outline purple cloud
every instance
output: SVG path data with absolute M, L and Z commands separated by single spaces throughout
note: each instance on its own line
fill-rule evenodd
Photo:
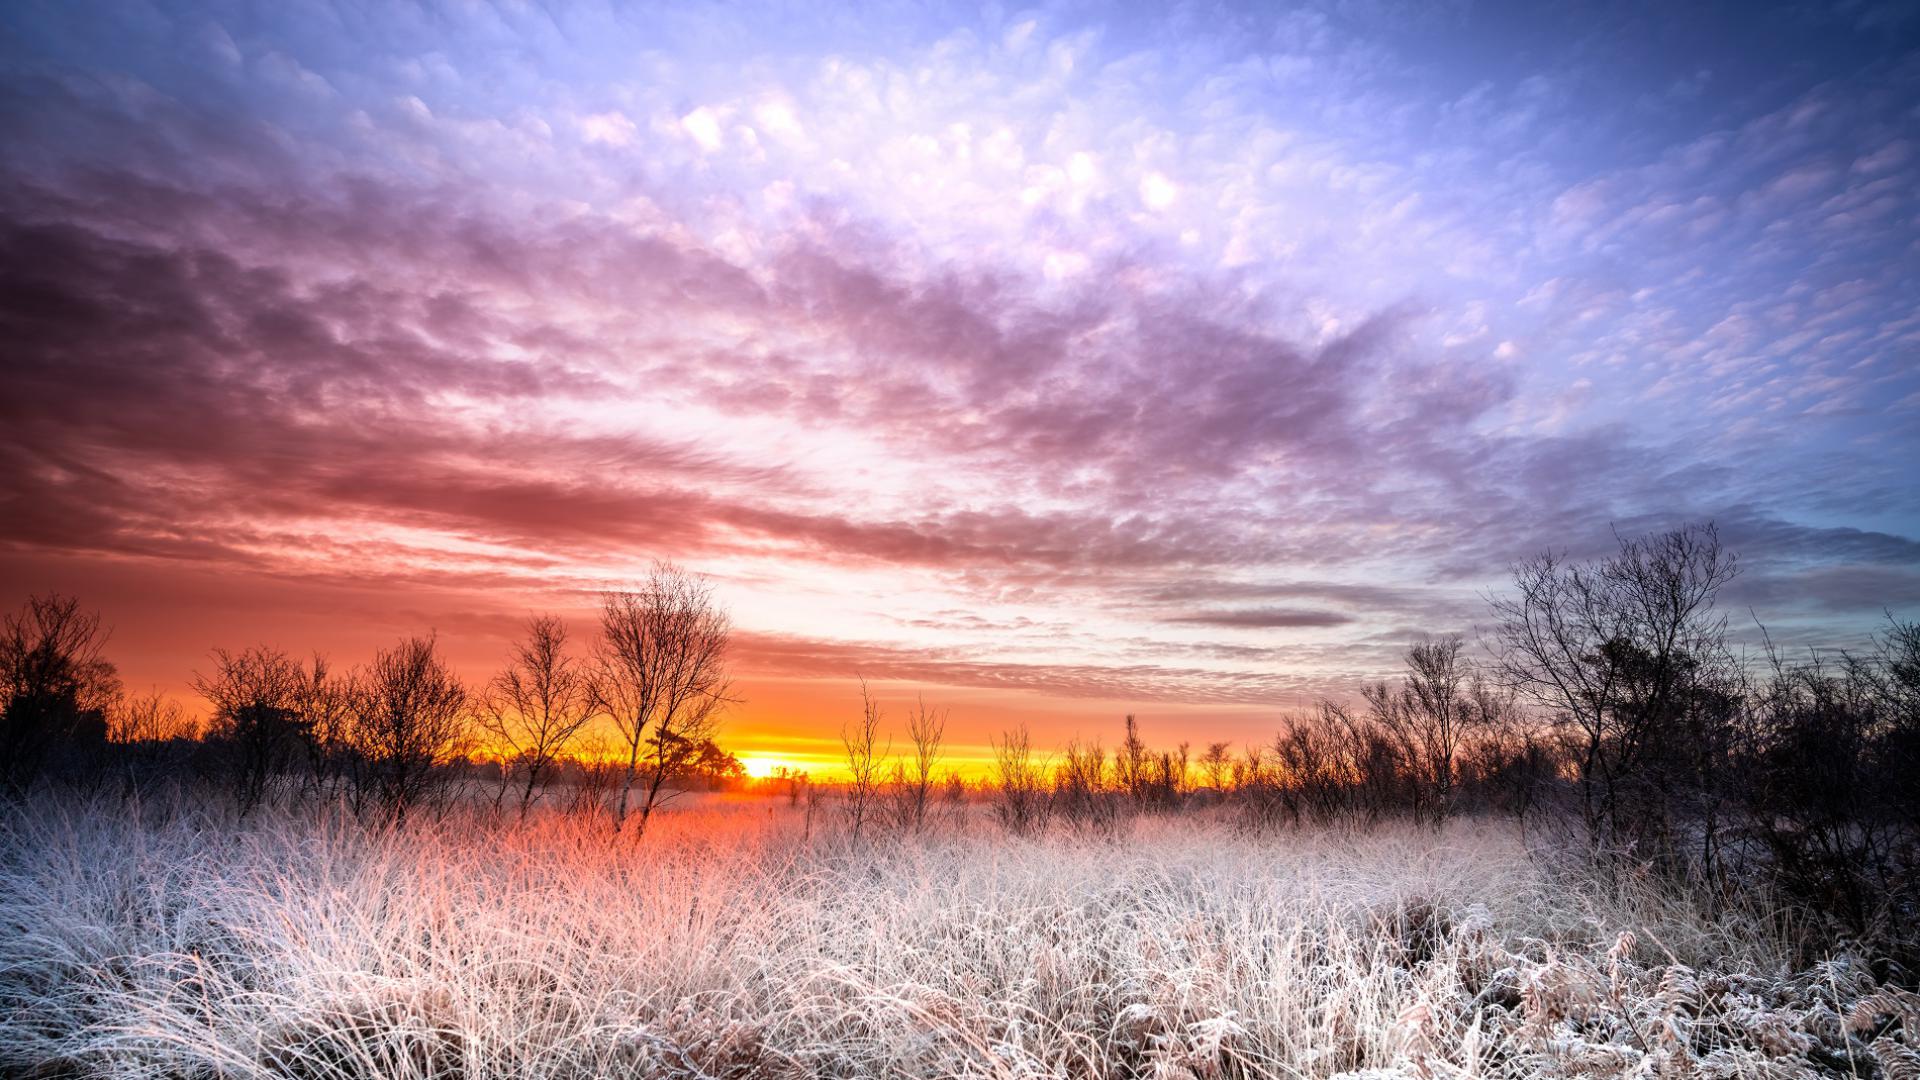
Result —
M 1905 469 L 1920 434 L 1916 263 L 1914 52 L 1840 21 L 1763 27 L 1767 43 L 1820 42 L 1822 78 L 1789 74 L 1728 97 L 1730 55 L 1596 92 L 1597 61 L 1656 31 L 1632 21 L 1542 50 L 1537 68 L 1468 63 L 1480 15 L 1436 16 L 1417 43 L 1386 22 L 1309 8 L 1223 24 L 914 13 L 862 37 L 828 15 L 776 38 L 742 11 L 496 13 L 442 26 L 401 11 L 355 14 L 188 7 L 151 16 L 20 13 L 0 60 L 0 332 L 8 342 L 0 407 L 0 544 L 19 557 L 223 571 L 312 583 L 378 579 L 430 609 L 487 593 L 580 597 L 663 555 L 717 574 L 769 673 L 837 673 L 851 660 L 900 677 L 1054 692 L 1244 701 L 1379 668 L 1401 630 L 1469 631 L 1509 562 L 1546 548 L 1598 555 L 1622 532 L 1713 518 L 1751 569 L 1738 595 L 1812 631 L 1904 603 L 1920 561 L 1920 502 Z

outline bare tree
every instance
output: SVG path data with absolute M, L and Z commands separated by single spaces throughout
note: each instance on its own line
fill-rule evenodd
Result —
M 1234 760 L 1231 766 L 1232 783 L 1239 815 L 1246 826 L 1258 830 L 1265 830 L 1298 820 L 1297 799 L 1293 798 L 1285 778 L 1273 764 L 1265 748 L 1251 745 L 1244 749 L 1243 757 Z M 1276 743 L 1281 742 L 1281 736 L 1276 735 Z
M 1484 807 L 1500 809 L 1524 817 L 1531 812 L 1531 801 L 1555 765 L 1549 736 L 1528 720 L 1519 708 L 1514 690 L 1477 672 L 1468 685 L 1469 709 L 1472 719 L 1456 762 L 1456 803 L 1471 786 Z
M 720 710 L 729 702 L 725 657 L 730 637 L 730 620 L 716 604 L 707 581 L 668 563 L 657 563 L 645 584 L 639 590 L 607 593 L 603 597 L 600 644 L 591 683 L 596 707 L 610 715 L 621 738 L 627 764 L 613 824 L 616 832 L 624 827 L 635 785 L 642 786 L 638 832 L 643 833 L 653 811 L 671 795 L 664 791 L 669 779 L 683 772 L 715 730 Z
M 1360 776 L 1349 734 L 1353 725 L 1345 709 L 1337 703 L 1322 701 L 1316 714 L 1296 714 L 1285 717 L 1269 748 L 1275 789 L 1276 815 L 1293 823 L 1312 818 L 1324 822 L 1340 819 L 1351 811 Z
M 525 637 L 514 645 L 510 665 L 494 676 L 480 696 L 476 708 L 476 724 L 502 751 L 503 782 L 510 768 L 518 768 L 524 781 L 520 794 L 519 815 L 524 818 L 539 787 L 556 766 L 572 741 L 596 714 L 593 691 L 586 673 L 566 650 L 567 631 L 561 620 L 550 614 L 529 619 Z
M 998 800 L 995 805 L 996 815 L 1008 830 L 1017 834 L 1025 834 L 1044 827 L 1048 812 L 1045 788 L 1045 765 L 1035 761 L 1029 732 L 1023 724 L 1006 732 L 993 743 Z
M 911 747 L 910 760 L 896 764 L 893 787 L 895 824 L 904 831 L 920 831 L 925 827 L 933 797 L 936 767 L 941 754 L 948 711 L 928 707 L 923 697 L 918 697 L 907 717 L 907 732 Z
M 1114 765 L 1119 787 L 1137 804 L 1145 801 L 1148 776 L 1148 750 L 1139 733 L 1136 717 L 1132 713 L 1125 716 L 1125 733 L 1122 743 L 1116 753 Z
M 872 812 L 879 793 L 881 764 L 890 753 L 891 743 L 882 748 L 878 743 L 882 711 L 879 704 L 871 695 L 863 678 L 861 684 L 862 714 L 857 722 L 842 725 L 842 740 L 848 764 L 849 778 L 846 789 L 846 811 L 850 827 L 850 839 L 857 844 L 864 824 Z
M 1831 937 L 1865 943 L 1905 964 L 1920 959 L 1920 928 L 1912 915 L 1920 906 L 1920 723 L 1920 624 L 1891 617 L 1887 628 L 1865 652 L 1813 653 L 1800 662 L 1789 662 L 1768 642 L 1769 678 L 1755 689 L 1751 709 L 1755 726 L 1738 799 L 1746 811 L 1746 833 L 1766 851 L 1765 867 L 1779 895 L 1814 925 L 1824 924 Z
M 1103 828 L 1112 826 L 1118 818 L 1117 796 L 1107 787 L 1107 755 L 1098 740 L 1083 742 L 1076 737 L 1065 747 L 1062 758 L 1054 773 L 1050 808 L 1063 820 L 1073 825 Z
M 1702 779 L 1714 769 L 1703 757 L 1718 749 L 1730 681 L 1725 618 L 1714 613 L 1716 594 L 1737 572 L 1735 557 L 1723 551 L 1713 526 L 1694 526 L 1641 538 L 1621 538 L 1617 555 L 1594 563 L 1570 564 L 1549 552 L 1514 568 L 1515 595 L 1493 598 L 1496 649 L 1505 682 L 1553 716 L 1574 744 L 1578 767 L 1577 792 L 1584 831 L 1597 852 L 1622 853 L 1637 849 L 1659 860 L 1673 852 L 1674 798 L 1684 773 Z
M 305 681 L 299 664 L 277 649 L 259 645 L 236 653 L 217 648 L 211 674 L 193 673 L 192 686 L 213 708 L 208 740 L 219 749 L 240 814 L 245 818 L 265 800 L 279 779 L 301 755 L 307 738 L 300 706 Z
M 0 618 L 0 784 L 13 791 L 23 791 L 35 781 L 50 760 L 62 754 L 98 749 L 106 740 L 108 715 L 121 694 L 113 666 L 101 657 L 108 634 L 96 613 L 83 612 L 75 598 L 49 594 L 31 596 L 20 611 Z
M 195 748 L 192 744 L 199 736 L 199 722 L 177 701 L 156 691 L 126 698 L 109 711 L 107 737 L 127 794 L 137 794 L 157 784 L 179 780 Z
M 307 761 L 306 782 L 309 792 L 326 799 L 337 794 L 337 787 L 353 766 L 356 753 L 350 739 L 350 724 L 353 704 L 351 680 L 336 676 L 326 658 L 316 653 L 301 673 L 295 703 L 301 731 L 304 736 Z
M 1460 780 L 1461 760 L 1470 742 L 1489 731 L 1502 720 L 1500 699 L 1488 690 L 1463 653 L 1464 644 L 1458 636 L 1412 645 L 1405 655 L 1407 673 L 1397 687 L 1382 682 L 1362 689 L 1372 722 L 1400 757 L 1415 819 L 1440 824 L 1452 813 Z
M 1224 792 L 1229 789 L 1233 764 L 1230 741 L 1211 742 L 1199 758 L 1199 764 L 1207 779 L 1208 785 L 1217 792 Z
M 176 739 L 189 740 L 199 736 L 199 727 L 180 702 L 164 695 L 156 689 L 148 693 L 127 698 L 110 714 L 107 735 L 109 742 L 122 745 L 134 745 L 165 742 Z
M 351 740 L 363 770 L 357 790 L 362 809 L 371 798 L 391 822 L 402 823 L 410 811 L 432 796 L 440 779 L 438 772 L 460 751 L 466 732 L 468 692 L 439 656 L 434 637 L 412 637 L 377 653 L 371 665 L 355 680 L 351 700 Z
M 1183 802 L 1189 790 L 1191 764 L 1190 743 L 1181 742 L 1174 751 L 1150 752 L 1144 758 L 1145 767 L 1140 782 L 1141 793 L 1147 802 L 1158 809 L 1166 810 L 1177 809 Z
M 1243 750 L 1243 756 L 1234 760 L 1230 768 L 1230 782 L 1236 791 L 1244 789 L 1251 785 L 1260 784 L 1271 776 L 1272 771 L 1269 764 L 1265 748 L 1257 745 L 1248 745 Z

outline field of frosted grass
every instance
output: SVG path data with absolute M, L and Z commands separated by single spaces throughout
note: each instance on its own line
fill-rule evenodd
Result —
M 1862 965 L 1841 958 L 1793 973 L 1763 921 L 1729 916 L 1716 924 L 1644 890 L 1557 886 L 1504 825 L 1461 823 L 1438 835 L 1411 828 L 1250 836 L 1203 817 L 1141 818 L 1109 837 L 1010 838 L 983 819 L 853 848 L 782 804 L 755 802 L 667 813 L 641 842 L 611 840 L 602 824 L 552 815 L 520 828 L 472 814 L 383 833 L 301 817 L 215 822 L 194 814 L 44 800 L 10 810 L 0 832 L 0 1073 L 16 1076 L 325 1077 L 1331 1077 L 1920 1075 L 1920 997 L 1875 987 Z

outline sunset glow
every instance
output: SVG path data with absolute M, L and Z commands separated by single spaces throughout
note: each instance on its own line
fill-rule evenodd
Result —
M 0 1076 L 378 1080 L 748 1080 L 1071 1077 L 1093 1080 L 1504 1080 L 1920 1076 L 1920 1 L 1894 0 L 1238 0 L 1010 5 L 921 0 L 4 0 L 0 12 Z
M 804 768 L 793 762 L 777 758 L 753 755 L 741 756 L 741 763 L 749 777 L 758 780 L 768 779 L 777 775 L 784 776 L 807 771 Z
M 466 679 L 484 681 L 529 612 L 557 612 L 589 643 L 596 595 L 669 558 L 711 578 L 736 627 L 725 741 L 756 769 L 830 767 L 864 676 L 896 722 L 917 694 L 952 710 L 955 762 L 980 770 L 993 734 L 1023 722 L 1043 745 L 1112 732 L 1129 711 L 1160 737 L 1265 738 L 1275 714 L 1391 670 L 1409 640 L 1474 630 L 1510 562 L 1552 547 L 1590 558 L 1624 535 L 1710 519 L 1744 562 L 1725 600 L 1786 642 L 1854 640 L 1883 610 L 1920 603 L 1920 321 L 1920 135 L 1911 21 L 1851 8 L 1639 14 L 1490 6 L 1309 4 L 1201 17 L 1185 8 L 902 9 L 887 16 L 735 5 L 259 6 L 190 2 L 153 6 L 9 4 L 0 56 L 7 150 L 0 174 L 0 313 L 7 343 L 0 409 L 0 592 L 64 591 L 102 611 L 124 683 L 205 707 L 187 686 L 212 649 L 262 642 L 351 664 L 404 634 L 431 632 Z

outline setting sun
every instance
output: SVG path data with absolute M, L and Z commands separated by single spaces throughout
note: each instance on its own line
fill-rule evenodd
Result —
M 767 779 L 775 776 L 806 771 L 801 767 L 788 760 L 770 756 L 751 755 L 740 757 L 741 764 L 749 777 L 755 779 Z

